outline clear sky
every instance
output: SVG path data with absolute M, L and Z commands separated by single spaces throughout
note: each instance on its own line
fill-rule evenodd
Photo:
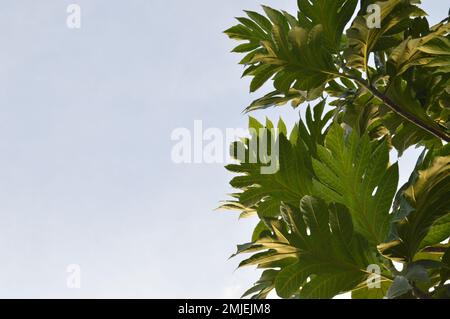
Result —
M 194 120 L 203 120 L 204 126 L 222 128 L 246 127 L 247 118 L 240 112 L 255 97 L 248 94 L 248 80 L 240 80 L 242 68 L 237 65 L 239 56 L 228 53 L 234 44 L 220 33 L 234 23 L 233 17 L 241 15 L 242 9 L 258 10 L 259 1 L 165 0 L 132 0 L 128 1 L 92 0 L 65 1 L 59 0 L 1 0 L 0 21 L 0 192 L 0 297 L 128 297 L 132 298 L 185 297 L 238 297 L 257 277 L 259 272 L 250 268 L 233 272 L 239 260 L 226 260 L 238 244 L 249 240 L 254 220 L 237 221 L 237 214 L 212 211 L 230 190 L 228 183 L 230 176 L 220 164 L 176 165 L 171 160 L 171 131 L 178 127 L 193 128 Z M 80 4 L 82 11 L 82 25 L 80 31 L 66 28 L 66 6 L 71 3 Z M 437 23 L 448 11 L 441 0 L 426 0 L 423 5 L 431 14 L 431 20 Z M 69 289 L 66 285 L 68 264 L 79 264 L 81 268 L 81 289 Z M 298 112 L 286 107 L 281 109 L 254 113 L 261 120 L 266 114 L 275 119 L 280 115 L 292 124 L 298 117 Z M 263 3 L 295 13 L 296 0 L 272 0 Z M 413 164 L 417 151 L 409 151 L 402 160 L 404 181 Z

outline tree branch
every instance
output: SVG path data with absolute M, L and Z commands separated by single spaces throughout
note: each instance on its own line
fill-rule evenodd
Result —
M 366 88 L 368 90 L 376 97 L 382 101 L 394 112 L 408 121 L 428 132 L 433 135 L 445 141 L 446 142 L 450 142 L 450 136 L 430 125 L 426 123 L 424 123 L 413 115 L 403 109 L 388 97 L 384 94 L 379 91 L 374 87 L 364 80 L 353 76 L 348 76 L 350 78 Z

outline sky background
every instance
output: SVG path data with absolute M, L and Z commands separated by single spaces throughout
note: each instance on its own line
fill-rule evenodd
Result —
M 238 221 L 235 213 L 213 211 L 231 190 L 228 185 L 230 177 L 221 164 L 174 164 L 171 160 L 171 132 L 178 127 L 193 128 L 194 120 L 202 120 L 205 127 L 228 128 L 246 128 L 247 119 L 241 112 L 255 97 L 248 94 L 248 79 L 239 79 L 243 68 L 237 65 L 240 56 L 228 53 L 235 45 L 220 32 L 234 24 L 233 17 L 240 16 L 243 9 L 259 10 L 260 1 L 164 0 L 134 0 L 126 1 L 92 0 L 67 1 L 57 0 L 0 0 L 0 42 L 0 169 L 0 298 L 61 298 L 226 298 L 237 297 L 258 278 L 259 272 L 253 269 L 235 270 L 239 259 L 227 260 L 237 244 L 249 241 L 255 220 Z M 285 107 L 280 109 L 253 113 L 260 120 L 267 115 L 275 120 L 281 115 L 290 125 L 298 119 L 298 111 Z M 82 11 L 81 30 L 68 30 L 66 7 L 72 3 L 80 4 Z M 424 6 L 435 23 L 445 16 L 448 9 L 441 0 L 424 0 Z M 69 289 L 66 285 L 68 264 L 79 264 L 81 268 L 81 289 Z M 416 161 L 417 151 L 407 151 L 401 162 L 403 182 Z M 263 1 L 262 3 L 292 12 L 296 11 L 296 0 Z

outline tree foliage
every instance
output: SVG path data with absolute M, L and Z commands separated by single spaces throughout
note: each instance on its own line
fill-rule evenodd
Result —
M 239 211 L 242 217 L 254 216 L 259 219 L 250 242 L 239 246 L 235 255 L 250 254 L 239 267 L 254 265 L 263 270 L 260 280 L 243 295 L 265 299 L 273 289 L 282 298 L 331 298 L 342 293 L 351 292 L 353 298 L 450 298 L 450 256 L 448 240 L 450 235 L 450 124 L 450 25 L 448 16 L 436 25 L 430 26 L 418 0 L 298 0 L 298 11 L 295 15 L 264 6 L 263 13 L 245 11 L 247 16 L 237 18 L 239 23 L 224 32 L 231 38 L 242 42 L 233 51 L 245 55 L 240 63 L 245 67 L 243 76 L 251 77 L 250 92 L 271 86 L 272 90 L 246 107 L 247 112 L 290 103 L 295 108 L 308 103 L 305 116 L 289 132 L 281 118 L 276 127 L 269 119 L 264 125 L 250 116 L 249 127 L 257 130 L 257 134 L 234 143 L 232 149 L 243 148 L 245 156 L 225 168 L 237 175 L 230 182 L 237 191 L 221 207 Z M 398 163 L 390 163 L 390 153 L 397 151 L 399 157 L 410 146 L 422 147 L 423 151 L 407 183 L 398 189 L 399 170 Z M 267 162 L 263 160 L 248 161 L 252 156 L 257 158 L 260 136 L 276 141 L 278 171 L 273 174 L 262 174 L 261 169 Z M 372 27 L 368 20 L 374 17 L 368 9 L 374 3 L 380 10 L 379 27 Z M 369 285 L 375 278 L 370 269 L 374 264 L 379 270 L 376 286 Z M 401 271 L 394 267 L 394 262 L 403 264 Z

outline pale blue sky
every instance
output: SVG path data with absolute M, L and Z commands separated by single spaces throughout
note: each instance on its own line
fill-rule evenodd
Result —
M 245 127 L 247 120 L 240 112 L 254 98 L 248 94 L 248 80 L 240 80 L 241 68 L 237 63 L 239 56 L 228 53 L 234 44 L 220 32 L 234 24 L 233 17 L 240 15 L 242 9 L 258 9 L 259 1 L 214 1 L 134 0 L 128 1 L 92 0 L 66 1 L 1 0 L 0 27 L 0 174 L 0 297 L 238 297 L 257 277 L 259 272 L 252 269 L 234 271 L 238 260 L 227 260 L 237 243 L 248 241 L 254 221 L 237 221 L 237 215 L 212 211 L 230 190 L 228 183 L 230 176 L 221 165 L 174 165 L 170 158 L 172 129 L 179 127 L 192 128 L 194 120 L 202 119 L 206 127 Z M 76 2 L 82 7 L 82 29 L 70 31 L 66 26 L 66 6 Z M 82 289 L 66 289 L 67 264 L 80 264 L 82 271 Z M 297 119 L 297 111 L 287 108 L 255 113 L 260 119 L 269 114 L 273 119 L 281 115 L 291 124 Z M 424 1 L 435 22 L 448 11 L 441 0 Z M 295 8 L 295 0 L 262 2 L 292 12 Z M 417 152 L 411 151 L 405 155 L 403 177 L 411 167 Z

